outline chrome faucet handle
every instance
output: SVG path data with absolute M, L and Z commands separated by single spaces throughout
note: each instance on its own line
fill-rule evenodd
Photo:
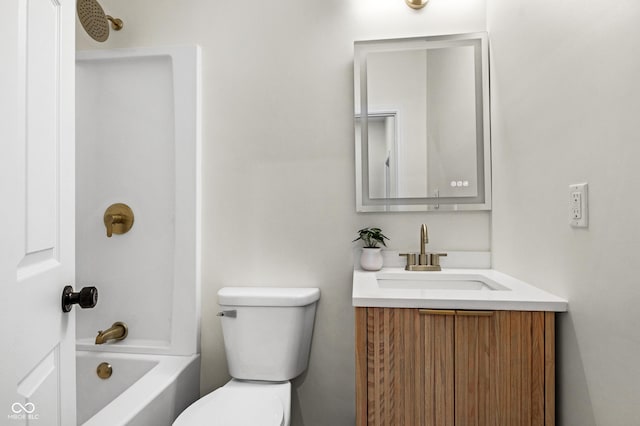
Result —
M 399 256 L 406 256 L 406 263 L 405 270 L 410 270 L 411 265 L 416 265 L 416 253 L 400 253 Z

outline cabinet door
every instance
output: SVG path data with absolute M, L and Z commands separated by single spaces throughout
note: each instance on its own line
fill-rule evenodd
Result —
M 356 312 L 358 325 L 356 334 L 358 380 L 357 385 L 357 424 L 381 426 L 415 425 L 426 426 L 434 425 L 453 426 L 454 422 L 454 317 L 450 315 L 422 315 L 418 309 L 358 308 Z
M 356 425 L 413 425 L 418 426 L 441 425 L 449 426 L 494 425 L 538 425 L 553 426 L 555 415 L 554 313 L 501 311 L 487 312 L 376 308 L 356 308 Z
M 457 311 L 455 319 L 455 413 L 456 425 L 553 425 L 553 397 L 554 393 L 553 368 L 553 315 L 542 312 L 499 311 L 487 312 Z

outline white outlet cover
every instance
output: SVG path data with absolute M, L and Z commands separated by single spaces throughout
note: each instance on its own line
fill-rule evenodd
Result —
M 588 183 L 569 184 L 569 222 L 572 227 L 581 228 L 588 228 Z M 575 197 L 577 193 L 579 196 Z

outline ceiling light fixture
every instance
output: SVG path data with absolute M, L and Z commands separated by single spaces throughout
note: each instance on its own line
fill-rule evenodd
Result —
M 415 9 L 420 9 L 424 7 L 427 4 L 428 0 L 405 0 L 407 5 L 412 8 Z

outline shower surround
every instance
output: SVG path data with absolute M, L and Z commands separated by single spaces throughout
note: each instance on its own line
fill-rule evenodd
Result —
M 102 50 L 78 52 L 76 67 L 76 170 L 77 174 L 76 207 L 77 281 L 94 285 L 99 289 L 99 302 L 94 310 L 77 311 L 77 346 L 80 356 L 86 352 L 114 352 L 179 357 L 185 362 L 168 363 L 182 366 L 174 374 L 178 377 L 185 369 L 193 382 L 193 365 L 199 370 L 200 254 L 199 75 L 199 49 L 195 47 Z M 113 203 L 126 203 L 133 211 L 136 219 L 129 233 L 108 237 L 103 220 L 105 209 Z M 118 320 L 128 324 L 128 335 L 124 340 L 95 345 L 95 335 Z M 198 398 L 199 382 L 186 384 L 193 398 Z M 90 420 L 90 424 L 100 424 L 99 413 Z M 153 375 L 157 368 L 151 368 L 144 376 Z M 113 376 L 104 382 L 113 381 L 118 371 L 114 368 Z M 78 394 L 85 392 L 80 384 Z

